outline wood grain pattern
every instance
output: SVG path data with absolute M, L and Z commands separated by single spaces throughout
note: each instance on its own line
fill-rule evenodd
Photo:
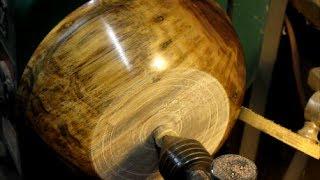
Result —
M 66 159 L 88 173 L 93 174 L 105 179 L 120 178 L 137 178 L 158 177 L 157 168 L 157 156 L 151 132 L 160 125 L 170 125 L 180 136 L 197 139 L 213 154 L 223 142 L 237 118 L 244 94 L 245 82 L 245 70 L 242 51 L 237 37 L 224 12 L 212 1 L 198 0 L 92 0 L 72 13 L 53 29 L 38 47 L 27 66 L 23 75 L 18 92 L 18 102 L 24 116 L 42 139 Z

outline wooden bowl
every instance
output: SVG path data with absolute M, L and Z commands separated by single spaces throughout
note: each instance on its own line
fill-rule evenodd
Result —
M 22 114 L 43 140 L 64 158 L 88 173 L 105 179 L 114 178 L 136 178 L 159 177 L 157 166 L 158 156 L 151 136 L 154 129 L 162 125 L 170 127 L 183 137 L 198 139 L 212 154 L 220 147 L 237 118 L 245 89 L 245 70 L 242 50 L 237 37 L 224 11 L 214 2 L 206 0 L 91 0 L 68 16 L 51 31 L 38 47 L 25 69 L 17 95 Z

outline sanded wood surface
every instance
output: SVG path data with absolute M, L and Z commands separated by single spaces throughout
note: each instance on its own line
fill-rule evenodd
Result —
M 182 137 L 198 139 L 211 153 L 216 151 L 227 136 L 237 117 L 244 93 L 245 83 L 245 71 L 242 51 L 237 37 L 226 15 L 213 1 L 173 0 L 92 0 L 68 16 L 48 34 L 33 55 L 24 72 L 18 92 L 18 103 L 24 117 L 47 144 L 57 151 L 60 155 L 88 173 L 105 179 L 118 178 L 135 178 L 158 177 L 157 166 L 157 155 L 151 132 L 160 125 L 168 125 Z
M 288 129 L 285 128 L 255 113 L 249 109 L 243 107 L 239 115 L 239 119 L 243 121 L 253 127 L 271 136 L 292 147 L 314 158 L 319 159 L 320 159 L 320 145 L 309 139 L 299 134 L 293 132 Z

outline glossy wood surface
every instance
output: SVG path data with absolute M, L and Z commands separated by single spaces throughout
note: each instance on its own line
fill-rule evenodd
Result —
M 242 51 L 237 37 L 224 12 L 213 1 L 195 0 L 92 0 L 72 13 L 53 29 L 38 47 L 27 66 L 23 75 L 18 92 L 18 102 L 23 115 L 44 141 L 53 148 L 63 157 L 88 173 L 104 179 L 121 178 L 137 178 L 158 177 L 157 166 L 157 154 L 151 134 L 154 129 L 161 125 L 169 126 L 181 136 L 199 140 L 213 154 L 223 142 L 238 115 L 244 94 L 245 80 L 245 70 Z

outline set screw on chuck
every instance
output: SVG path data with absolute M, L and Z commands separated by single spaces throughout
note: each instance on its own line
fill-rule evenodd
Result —
M 214 159 L 212 157 L 202 144 L 197 140 L 178 137 L 176 133 L 170 130 L 166 130 L 162 127 L 154 132 L 154 137 L 159 154 L 159 170 L 164 179 L 169 180 L 173 179 L 192 180 L 210 180 L 214 179 L 227 180 L 252 180 L 256 179 L 257 173 L 257 169 L 254 163 L 248 159 L 241 156 L 232 154 L 224 155 Z

